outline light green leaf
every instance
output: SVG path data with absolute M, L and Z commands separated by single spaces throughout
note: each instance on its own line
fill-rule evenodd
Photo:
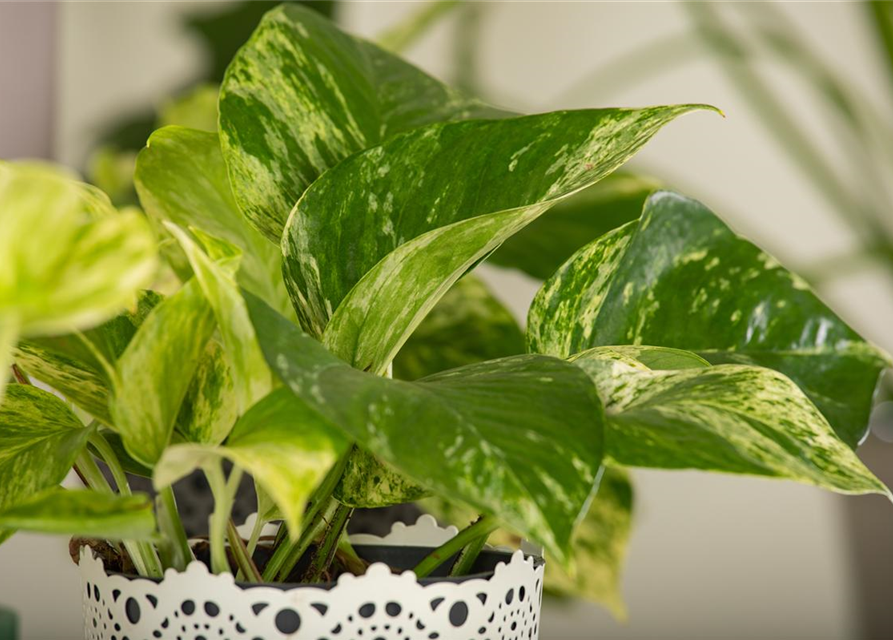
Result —
M 88 490 L 69 490 L 53 488 L 33 496 L 26 500 L 0 510 L 0 527 L 49 534 L 58 534 L 114 540 L 152 540 L 155 536 L 155 520 L 151 498 L 147 494 L 119 495 Z
M 308 499 L 333 464 L 346 450 L 347 444 L 342 435 L 316 412 L 287 389 L 281 388 L 257 403 L 237 422 L 225 444 L 217 447 L 188 444 L 176 445 L 167 449 L 155 469 L 154 482 L 159 489 L 169 485 L 212 460 L 226 458 L 252 475 L 255 480 L 279 507 L 291 532 L 296 535 L 300 530 L 300 522 Z
M 606 460 L 624 465 L 675 469 L 686 468 L 784 478 L 848 494 L 878 493 L 890 496 L 889 491 L 861 462 L 854 452 L 836 434 L 819 411 L 790 379 L 778 372 L 767 368 L 738 365 L 720 365 L 655 371 L 641 362 L 628 347 L 598 347 L 573 356 L 572 360 L 590 375 L 604 404 L 607 417 Z
M 118 213 L 105 195 L 93 187 L 75 181 L 50 166 L 0 162 L 0 270 L 0 314 L 14 319 L 24 337 L 63 333 L 91 327 L 114 315 L 132 302 L 138 289 L 146 285 L 154 274 L 157 262 L 154 238 L 143 217 L 136 212 Z
M 650 194 L 660 188 L 661 183 L 653 178 L 618 171 L 591 187 L 563 201 L 506 241 L 496 252 L 487 259 L 488 263 L 523 271 L 537 279 L 546 280 L 573 254 L 583 246 L 622 225 L 639 218 L 645 201 Z
M 419 484 L 443 495 L 455 496 L 482 512 L 494 514 L 508 527 L 545 543 L 562 563 L 568 561 L 572 528 L 588 502 L 601 459 L 601 408 L 592 383 L 576 366 L 545 356 L 520 356 L 468 366 L 409 383 L 365 373 L 349 366 L 257 298 L 246 293 L 247 305 L 268 362 L 296 395 L 359 444 Z
M 7 387 L 5 399 L 0 407 L 0 509 L 5 509 L 45 489 L 59 484 L 71 469 L 77 456 L 84 449 L 92 429 L 83 425 L 62 400 L 50 393 L 30 385 L 14 384 Z
M 336 487 L 334 494 L 338 501 L 345 505 L 357 508 L 377 508 L 412 502 L 431 495 L 430 491 L 399 472 L 392 466 L 384 462 L 365 449 L 353 449 L 347 459 L 341 479 Z
M 269 392 L 272 386 L 271 375 L 259 346 L 243 299 L 235 281 L 223 267 L 211 260 L 184 231 L 175 225 L 168 223 L 167 228 L 178 241 L 188 257 L 197 281 L 213 310 L 226 347 L 225 351 L 235 382 L 235 391 L 239 413 L 243 413 Z M 235 249 L 230 244 L 229 249 Z
M 349 158 L 320 178 L 306 191 L 292 214 L 283 237 L 286 284 L 304 325 L 321 336 L 332 351 L 358 368 L 382 374 L 398 350 L 438 299 L 463 275 L 507 239 L 559 201 L 592 184 L 619 167 L 667 122 L 698 107 L 689 105 L 631 110 L 612 109 L 560 112 L 494 121 L 477 121 L 431 125 L 400 136 Z
M 121 435 L 127 450 L 135 460 L 150 467 L 155 463 L 168 443 L 184 398 L 215 327 L 213 312 L 203 295 L 199 283 L 193 279 L 186 283 L 180 290 L 157 305 L 147 317 L 116 364 L 116 377 L 110 409 L 114 424 Z
M 220 444 L 230 432 L 240 413 L 233 377 L 222 346 L 213 338 L 208 342 L 181 404 L 176 423 L 176 430 L 186 441 L 202 444 Z
M 154 220 L 171 222 L 185 229 L 198 229 L 209 235 L 227 241 L 242 250 L 242 259 L 238 277 L 240 284 L 265 300 L 282 313 L 290 313 L 290 305 L 281 275 L 281 255 L 277 244 L 271 243 L 246 222 L 233 199 L 217 134 L 180 127 L 166 127 L 153 133 L 138 159 L 134 178 L 143 208 Z
M 17 318 L 11 316 L 0 316 L 0 404 L 2 404 L 5 393 L 5 388 L 9 375 L 10 367 L 13 363 L 12 351 L 18 338 L 19 325 Z
M 222 84 L 219 103 L 221 143 L 238 205 L 256 228 L 277 243 L 292 207 L 311 182 L 349 155 L 372 146 L 397 133 L 434 122 L 485 117 L 500 117 L 503 113 L 452 90 L 406 62 L 368 42 L 343 33 L 316 12 L 287 3 L 267 13 L 248 43 L 232 59 Z
M 56 336 L 36 337 L 21 341 L 14 351 L 15 360 L 31 376 L 43 382 L 64 395 L 67 399 L 105 424 L 112 424 L 108 406 L 111 383 L 103 365 L 98 359 L 92 348 L 85 343 L 85 338 L 107 362 L 113 364 L 122 354 L 146 316 L 162 298 L 160 294 L 150 291 L 143 291 L 138 294 L 136 308 L 127 311 L 80 335 L 74 334 Z
M 210 132 L 216 132 L 217 128 L 218 116 L 217 104 L 219 91 L 219 86 L 212 83 L 203 83 L 192 88 L 182 95 L 167 100 L 161 105 L 158 115 L 158 127 L 176 126 L 187 127 L 192 129 Z
M 431 311 L 403 346 L 394 362 L 394 378 L 412 380 L 467 364 L 519 354 L 525 351 L 524 335 L 513 316 L 490 292 L 485 284 L 473 275 L 467 275 L 456 283 Z
M 711 362 L 758 365 L 776 369 L 796 382 L 827 418 L 840 438 L 854 448 L 866 431 L 873 393 L 880 373 L 890 362 L 889 356 L 864 341 L 820 300 L 801 279 L 781 267 L 774 259 L 734 233 L 702 204 L 672 193 L 660 192 L 648 199 L 641 220 L 622 227 L 580 250 L 544 285 L 531 306 L 528 321 L 528 342 L 530 350 L 564 357 L 594 346 L 626 344 L 653 344 L 693 351 Z

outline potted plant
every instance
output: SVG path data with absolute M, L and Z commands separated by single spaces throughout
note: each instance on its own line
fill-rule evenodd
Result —
M 230 64 L 220 91 L 218 132 L 166 126 L 153 134 L 136 162 L 135 182 L 144 213 L 115 210 L 103 194 L 47 166 L 0 164 L 0 340 L 13 376 L 0 407 L 0 524 L 4 537 L 19 529 L 75 535 L 83 580 L 87 638 L 197 637 L 536 637 L 544 567 L 532 548 L 514 554 L 484 546 L 497 529 L 544 545 L 554 587 L 618 604 L 613 594 L 632 504 L 625 467 L 692 469 L 785 478 L 848 494 L 889 493 L 853 453 L 865 431 L 878 374 L 891 360 L 848 327 L 797 277 L 731 230 L 702 204 L 668 191 L 600 189 L 596 184 L 621 166 L 664 125 L 701 105 L 568 111 L 522 116 L 495 109 L 449 88 L 379 47 L 341 32 L 324 18 L 298 6 L 274 8 Z M 550 275 L 531 306 L 525 335 L 471 270 L 485 260 Z M 464 519 L 463 529 L 440 529 L 428 518 L 381 539 L 349 539 L 344 532 L 354 509 L 422 500 L 443 518 Z M 198 468 L 205 473 L 216 499 L 207 540 L 187 540 L 171 486 Z M 605 233 L 593 239 L 554 235 L 584 212 L 599 215 L 632 196 L 642 215 L 617 227 L 605 213 Z M 248 532 L 230 518 L 234 490 L 245 473 L 254 478 L 259 510 Z M 153 478 L 156 497 L 131 492 L 127 473 Z M 57 486 L 73 467 L 87 487 L 78 491 Z

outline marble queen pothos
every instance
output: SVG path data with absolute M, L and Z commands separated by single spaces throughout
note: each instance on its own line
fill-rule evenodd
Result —
M 311 541 L 333 550 L 353 508 L 419 500 L 445 518 L 484 518 L 470 549 L 495 529 L 543 542 L 551 556 L 549 585 L 621 608 L 616 586 L 631 524 L 632 491 L 626 467 L 693 469 L 784 478 L 850 494 L 889 493 L 853 452 L 866 431 L 875 383 L 890 357 L 861 339 L 797 277 L 731 230 L 704 205 L 657 187 L 653 180 L 615 172 L 664 126 L 683 114 L 713 108 L 696 105 L 574 110 L 524 116 L 496 109 L 454 90 L 372 43 L 350 36 L 307 8 L 287 4 L 270 11 L 230 65 L 220 90 L 218 131 L 168 126 L 153 133 L 137 162 L 135 182 L 145 214 L 116 211 L 101 193 L 48 166 L 0 164 L 0 360 L 17 373 L 0 406 L 0 529 L 4 538 L 17 528 L 119 540 L 138 574 L 159 576 L 164 568 L 182 569 L 192 556 L 179 522 L 170 486 L 198 467 L 207 473 L 217 504 L 210 531 L 212 570 L 232 571 L 225 551 L 232 484 L 245 471 L 256 482 L 260 523 L 282 519 L 287 527 L 262 575 L 240 556 L 246 579 L 285 580 Z M 526 334 L 471 270 L 484 261 L 547 278 L 530 309 Z M 159 500 L 131 493 L 124 471 L 153 478 Z M 73 465 L 89 483 L 83 491 L 57 487 Z M 315 554 L 305 579 L 322 576 L 332 558 Z M 115 471 L 116 491 L 97 472 L 97 457 Z M 31 377 L 58 391 L 59 396 L 27 384 Z M 156 278 L 158 254 L 172 278 Z M 234 464 L 228 481 L 219 463 Z

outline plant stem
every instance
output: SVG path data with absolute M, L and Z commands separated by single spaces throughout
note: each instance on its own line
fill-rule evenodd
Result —
M 487 532 L 469 543 L 460 553 L 456 561 L 453 565 L 450 571 L 450 576 L 464 576 L 470 574 L 474 565 L 485 545 L 491 532 Z
M 114 451 L 102 435 L 98 432 L 94 432 L 89 439 L 90 443 L 94 446 L 108 467 L 116 484 L 117 491 L 123 495 L 132 495 L 131 489 L 125 473 Z M 161 577 L 163 573 L 163 566 L 154 545 L 148 542 L 141 541 L 132 543 L 142 557 L 149 572 L 156 577 Z M 130 553 L 130 547 L 125 543 L 126 547 Z
M 317 511 L 294 544 L 283 544 L 279 546 L 262 574 L 265 581 L 285 581 L 291 573 L 295 566 L 310 546 L 326 529 L 326 524 L 333 516 L 337 503 L 334 499 L 329 498 L 326 505 Z
M 20 370 L 16 364 L 12 364 L 11 366 L 13 374 L 18 384 L 32 385 L 29 378 Z
M 389 29 L 377 38 L 378 44 L 382 47 L 396 53 L 402 52 L 420 37 L 444 15 L 462 4 L 456 0 L 440 0 L 424 5 L 406 20 Z
M 184 571 L 189 563 L 195 559 L 189 544 L 188 539 L 177 509 L 176 500 L 171 486 L 167 486 L 159 492 L 156 500 L 159 528 L 166 539 L 167 557 L 166 567 L 173 568 L 178 571 Z
M 231 572 L 226 548 L 227 526 L 232 508 L 234 494 L 233 485 L 237 487 L 242 474 L 241 470 L 234 467 L 228 480 L 226 480 L 221 462 L 217 461 L 206 466 L 204 470 L 213 494 L 215 503 L 214 510 L 210 519 L 210 538 L 212 571 L 216 574 Z
M 342 561 L 346 569 L 354 575 L 364 575 L 368 567 L 368 563 L 361 558 L 359 556 L 349 541 L 347 536 L 343 535 L 338 545 L 337 555 Z
M 79 475 L 88 487 L 96 491 L 110 494 L 114 493 L 111 487 L 88 451 L 85 449 L 78 455 L 75 466 L 79 470 Z M 143 547 L 139 543 L 124 540 L 123 544 L 138 574 L 145 577 L 161 577 L 160 569 L 157 573 L 149 569 L 151 564 L 147 561 Z
M 239 568 L 239 576 L 244 575 L 249 582 L 256 583 L 261 582 L 261 576 L 238 531 L 231 517 L 227 522 L 228 535 L 230 546 Z
M 246 549 L 247 556 L 253 559 L 256 550 L 260 535 L 266 522 L 260 516 L 260 514 L 256 514 L 256 518 L 250 536 Z M 240 569 L 237 578 L 239 580 L 243 580 L 246 578 L 246 574 Z
M 493 516 L 481 516 L 478 520 L 433 551 L 415 567 L 414 571 L 419 579 L 428 576 L 442 564 L 462 549 L 482 537 L 486 539 L 489 534 L 498 527 L 498 523 Z
M 321 581 L 331 565 L 350 516 L 354 509 L 338 503 L 326 530 L 321 543 L 315 551 L 311 559 L 309 568 L 301 581 L 305 583 L 315 583 Z

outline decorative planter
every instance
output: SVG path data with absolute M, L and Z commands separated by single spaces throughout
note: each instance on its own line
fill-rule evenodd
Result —
M 87 640 L 220 640 L 279 640 L 387 640 L 444 639 L 532 640 L 538 637 L 544 563 L 540 557 L 496 549 L 485 549 L 477 565 L 483 572 L 461 578 L 435 577 L 418 580 L 410 570 L 394 575 L 386 564 L 375 561 L 364 576 L 343 575 L 334 583 L 314 585 L 253 585 L 235 582 L 231 575 L 212 575 L 204 564 L 195 560 L 182 574 L 169 569 L 161 581 L 107 573 L 101 561 L 85 546 L 80 553 L 85 630 Z M 372 561 L 386 558 L 391 565 L 410 566 L 457 533 L 456 528 L 441 529 L 430 516 L 424 516 L 413 526 L 397 524 L 385 538 L 365 535 L 351 537 L 359 554 Z

